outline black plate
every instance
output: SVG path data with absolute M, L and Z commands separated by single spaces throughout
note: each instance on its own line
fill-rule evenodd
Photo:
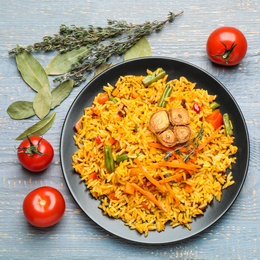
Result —
M 120 237 L 131 241 L 150 244 L 156 244 L 174 242 L 186 239 L 197 234 L 210 226 L 226 213 L 237 197 L 242 187 L 247 174 L 249 159 L 249 137 L 247 127 L 241 111 L 235 100 L 224 85 L 206 71 L 196 66 L 180 60 L 170 58 L 158 57 L 150 57 L 131 60 L 115 65 L 99 75 L 87 84 L 77 96 L 69 109 L 62 128 L 60 144 L 61 167 L 68 187 L 72 195 L 81 209 L 95 222 L 104 229 Z M 146 238 L 135 230 L 130 230 L 122 221 L 104 216 L 102 210 L 98 209 L 99 201 L 93 198 L 83 182 L 80 181 L 80 176 L 72 169 L 72 155 L 77 149 L 74 143 L 73 136 L 75 132 L 74 125 L 84 113 L 84 108 L 92 105 L 93 99 L 98 93 L 103 91 L 102 87 L 108 83 L 114 85 L 119 77 L 123 75 L 146 75 L 146 69 L 154 70 L 161 66 L 169 75 L 169 80 L 185 76 L 189 81 L 197 83 L 197 88 L 201 88 L 208 90 L 209 94 L 213 94 L 218 96 L 217 100 L 221 105 L 220 111 L 229 113 L 230 118 L 234 125 L 234 134 L 236 138 L 235 145 L 238 146 L 237 161 L 232 170 L 235 184 L 223 191 L 222 199 L 220 203 L 214 199 L 207 209 L 204 215 L 193 220 L 190 231 L 186 228 L 180 226 L 173 229 L 171 226 L 167 225 L 164 232 L 151 231 Z

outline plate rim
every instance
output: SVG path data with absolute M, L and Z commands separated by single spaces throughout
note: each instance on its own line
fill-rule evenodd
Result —
M 169 57 L 161 56 L 152 56 L 148 57 L 143 57 L 119 62 L 106 70 L 102 72 L 88 82 L 83 87 L 75 97 L 68 109 L 63 122 L 61 130 L 59 148 L 60 162 L 62 173 L 66 183 L 66 185 L 71 195 L 78 206 L 84 213 L 90 219 L 96 224 L 104 230 L 110 234 L 128 241 L 136 243 L 149 245 L 150 244 L 163 244 L 176 243 L 193 237 L 204 231 L 221 219 L 232 206 L 238 197 L 241 191 L 247 176 L 249 167 L 250 157 L 250 138 L 248 129 L 245 118 L 240 107 L 235 99 L 231 93 L 221 81 L 205 69 L 200 67 L 197 65 L 187 61 L 181 59 Z M 234 103 L 241 117 L 243 124 L 246 137 L 246 147 L 248 152 L 247 155 L 244 174 L 241 182 L 238 189 L 235 194 L 228 206 L 215 219 L 201 229 L 194 233 L 189 236 L 179 239 L 172 241 L 157 242 L 143 241 L 139 241 L 127 238 L 114 233 L 98 223 L 82 208 L 71 187 L 69 181 L 67 174 L 65 175 L 66 169 L 64 169 L 63 160 L 62 153 L 63 155 L 63 140 L 64 130 L 70 113 L 77 101 L 80 97 L 87 89 L 87 88 L 105 74 L 119 67 L 128 63 L 137 62 L 141 60 L 159 60 L 157 59 L 183 63 L 187 65 L 195 68 L 205 73 L 219 84 L 227 93 Z M 193 222 L 194 220 L 197 218 L 193 218 Z

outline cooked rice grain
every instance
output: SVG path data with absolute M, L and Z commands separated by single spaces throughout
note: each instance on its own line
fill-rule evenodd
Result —
M 144 154 L 138 158 L 153 178 L 160 180 L 162 175 L 174 175 L 176 170 L 165 167 L 155 167 L 155 164 L 164 161 L 165 151 L 156 148 L 156 154 L 151 154 L 148 143 L 157 142 L 155 135 L 148 129 L 148 122 L 151 115 L 158 110 L 157 104 L 166 85 L 167 76 L 145 88 L 142 82 L 143 76 L 120 76 L 115 86 L 118 90 L 118 94 L 114 97 L 118 103 L 108 101 L 104 104 L 98 104 L 98 96 L 94 99 L 92 107 L 85 108 L 81 121 L 81 129 L 73 136 L 78 149 L 72 157 L 74 170 L 81 175 L 81 180 L 85 182 L 93 197 L 101 201 L 99 208 L 103 210 L 104 215 L 122 219 L 130 229 L 135 229 L 140 233 L 147 236 L 149 232 L 155 230 L 159 232 L 164 230 L 167 222 L 173 227 L 181 225 L 191 229 L 189 224 L 197 215 L 203 215 L 206 207 L 215 198 L 221 202 L 222 190 L 235 183 L 231 171 L 227 174 L 223 174 L 228 169 L 232 169 L 232 165 L 237 161 L 234 155 L 237 151 L 237 147 L 233 145 L 234 137 L 225 135 L 224 129 L 220 130 L 217 136 L 192 158 L 194 164 L 203 166 L 198 171 L 188 175 L 185 170 L 178 170 L 183 177 L 181 181 L 168 183 L 180 205 L 169 192 L 163 193 L 153 185 L 149 183 L 141 171 L 135 174 L 131 174 L 131 169 L 135 167 L 134 158 L 140 153 Z M 170 81 L 173 88 L 172 97 L 167 99 L 166 109 L 173 107 L 182 107 L 182 100 L 186 99 L 186 107 L 189 113 L 191 120 L 192 137 L 196 136 L 200 129 L 203 121 L 203 134 L 202 143 L 214 133 L 214 128 L 204 120 L 212 112 L 209 105 L 215 97 L 209 95 L 207 91 L 202 89 L 195 89 L 196 84 L 189 81 L 184 77 Z M 104 153 L 102 146 L 109 143 L 112 137 L 117 141 L 112 146 L 114 161 L 117 156 L 127 152 L 130 159 L 115 165 L 115 171 L 111 173 L 106 170 Z M 136 190 L 132 196 L 124 192 L 125 182 L 135 183 L 140 187 L 151 192 L 160 203 L 168 210 L 166 214 L 145 196 Z M 110 96 L 113 91 L 114 87 L 109 84 L 102 89 Z M 201 111 L 198 115 L 193 109 L 194 102 L 200 106 Z M 101 136 L 103 143 L 98 145 L 95 140 L 95 136 Z M 189 184 L 192 188 L 192 192 L 188 193 L 185 190 L 185 184 Z M 90 175 L 96 172 L 99 179 L 91 179 Z M 119 114 L 119 110 L 125 114 L 122 118 Z M 182 158 L 187 154 L 181 154 Z M 110 198 L 111 193 L 115 195 Z

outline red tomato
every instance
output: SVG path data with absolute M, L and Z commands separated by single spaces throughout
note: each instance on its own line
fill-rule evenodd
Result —
M 212 124 L 214 128 L 214 129 L 218 129 L 223 123 L 223 118 L 222 114 L 221 114 L 219 109 L 217 109 L 213 111 L 211 115 L 209 115 L 206 119 L 207 122 Z
M 247 51 L 247 41 L 243 33 L 239 30 L 233 27 L 220 27 L 212 32 L 209 37 L 207 41 L 206 48 L 208 57 L 214 62 L 218 64 L 230 66 L 238 64 L 245 56 Z
M 18 148 L 17 154 L 19 160 L 24 167 L 30 171 L 35 172 L 39 172 L 45 170 L 50 164 L 52 160 L 54 155 L 54 151 L 53 148 L 50 143 L 46 140 L 42 138 L 37 136 L 33 136 L 26 139 L 22 142 Z
M 97 102 L 100 104 L 105 104 L 108 100 L 109 102 L 109 98 L 107 94 L 105 93 L 101 93 L 98 98 Z
M 26 218 L 32 225 L 39 227 L 48 227 L 53 225 L 57 223 L 62 217 L 65 211 L 65 202 L 63 197 L 61 193 L 56 189 L 52 187 L 45 186 L 36 189 L 30 192 L 25 198 L 23 204 L 23 211 Z

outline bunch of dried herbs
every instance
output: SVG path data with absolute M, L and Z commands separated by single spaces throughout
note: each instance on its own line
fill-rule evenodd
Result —
M 146 22 L 142 24 L 136 25 L 122 21 L 108 20 L 108 27 L 95 27 L 91 25 L 87 27 L 82 27 L 61 25 L 59 34 L 43 37 L 43 41 L 24 47 L 19 46 L 9 51 L 9 55 L 15 55 L 18 68 L 24 81 L 35 91 L 37 92 L 33 101 L 19 101 L 15 102 L 8 107 L 7 112 L 13 119 L 24 119 L 32 116 L 37 115 L 41 120 L 21 134 L 16 139 L 20 140 L 33 135 L 41 135 L 47 131 L 51 126 L 54 120 L 56 112 L 54 112 L 48 116 L 49 112 L 61 103 L 70 93 L 73 87 L 81 84 L 91 72 L 95 70 L 94 76 L 113 65 L 106 63 L 112 55 L 124 55 L 124 60 L 152 55 L 151 54 L 151 49 L 146 37 L 153 32 L 158 32 L 169 22 L 173 22 L 176 16 L 180 15 L 182 12 L 175 14 L 170 12 L 167 19 L 163 21 Z M 46 52 L 59 50 L 59 52 L 49 63 L 45 69 L 41 65 L 33 56 L 30 52 L 37 52 L 41 51 Z M 53 81 L 60 84 L 51 91 L 48 76 L 58 76 Z
M 106 63 L 109 58 L 113 55 L 123 55 L 139 42 L 140 46 L 126 55 L 127 59 L 134 57 L 146 56 L 150 56 L 149 47 L 150 49 L 149 43 L 145 41 L 144 37 L 149 35 L 153 32 L 161 31 L 167 22 L 173 22 L 176 16 L 180 15 L 182 12 L 175 15 L 174 13 L 170 12 L 167 19 L 163 21 L 146 22 L 142 24 L 136 25 L 122 21 L 108 20 L 108 27 L 95 27 L 91 25 L 87 28 L 83 27 L 60 25 L 60 33 L 53 36 L 45 36 L 42 41 L 26 47 L 17 47 L 9 51 L 9 55 L 13 54 L 17 55 L 25 50 L 29 52 L 36 51 L 51 51 L 58 50 L 59 54 L 47 65 L 46 69 L 47 75 L 64 75 L 56 78 L 54 82 L 61 82 L 68 79 L 73 79 L 75 87 L 86 80 L 87 75 L 102 64 Z M 108 39 L 113 39 L 109 41 Z

